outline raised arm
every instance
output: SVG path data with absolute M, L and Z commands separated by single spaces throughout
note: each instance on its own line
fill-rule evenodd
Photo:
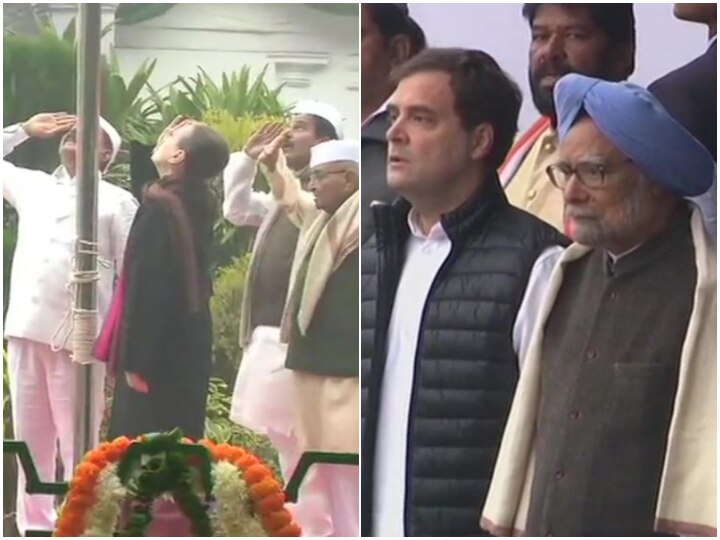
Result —
M 310 221 L 314 220 L 320 212 L 315 205 L 313 195 L 302 189 L 300 181 L 287 165 L 284 155 L 280 148 L 285 138 L 283 134 L 267 145 L 261 154 L 259 160 L 270 185 L 272 193 L 276 201 L 285 211 L 292 222 L 300 228 Z
M 24 123 L 10 126 L 3 129 L 3 157 L 7 156 L 19 145 L 31 137 L 44 138 L 51 138 L 63 134 L 73 127 L 75 123 L 75 116 L 64 113 L 42 113 L 34 116 Z M 37 182 L 47 180 L 48 174 L 42 171 L 23 168 L 15 165 L 4 159 L 2 168 L 3 198 L 16 209 L 25 200 L 36 194 Z
M 253 185 L 257 172 L 257 160 L 263 148 L 283 131 L 283 124 L 279 122 L 272 122 L 264 125 L 249 138 L 242 152 L 236 152 L 232 154 L 223 174 L 224 195 L 223 208 L 223 214 L 226 219 L 237 226 L 259 226 L 273 200 L 272 194 L 253 190 Z

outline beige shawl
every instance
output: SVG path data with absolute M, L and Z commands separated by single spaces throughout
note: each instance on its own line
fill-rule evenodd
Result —
M 282 152 L 276 169 L 271 172 L 264 168 L 264 172 L 269 181 L 275 197 L 281 208 L 287 212 L 290 220 L 300 228 L 300 235 L 291 274 L 288 296 L 281 323 L 281 341 L 288 343 L 291 328 L 293 314 L 297 313 L 297 322 L 301 333 L 305 335 L 315 310 L 330 277 L 352 251 L 359 248 L 359 217 L 360 195 L 358 190 L 352 194 L 335 213 L 331 214 L 317 209 L 312 195 L 302 190 L 298 179 L 287 166 Z
M 682 351 L 678 385 L 671 422 L 664 466 L 656 508 L 656 531 L 670 534 L 716 536 L 716 336 L 717 311 L 716 284 L 716 247 L 708 240 L 699 211 L 694 210 L 691 220 L 692 235 L 696 253 L 697 281 L 693 308 Z M 540 369 L 543 329 L 562 284 L 564 267 L 590 250 L 574 243 L 563 254 L 553 273 L 535 325 L 505 431 L 490 488 L 481 519 L 481 527 L 498 536 L 524 535 L 533 476 L 534 458 L 533 441 L 540 390 Z

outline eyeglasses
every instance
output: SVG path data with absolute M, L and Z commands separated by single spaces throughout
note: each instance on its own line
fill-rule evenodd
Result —
M 334 170 L 315 170 L 310 173 L 310 179 L 316 181 L 321 181 L 325 180 L 329 176 L 335 174 L 343 174 L 347 172 L 347 169 L 338 169 Z
M 615 169 L 624 164 L 632 162 L 632 159 L 625 159 L 617 162 L 611 163 L 581 162 L 573 167 L 567 163 L 562 162 L 549 165 L 545 170 L 554 186 L 561 190 L 565 189 L 574 174 L 582 185 L 590 189 L 600 189 L 606 187 L 607 176 Z

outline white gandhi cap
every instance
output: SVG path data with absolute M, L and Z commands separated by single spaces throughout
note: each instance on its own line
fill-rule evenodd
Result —
M 114 161 L 120 149 L 122 143 L 122 139 L 120 135 L 117 131 L 108 121 L 101 117 L 99 117 L 99 126 L 101 130 L 105 132 L 110 140 L 112 148 L 112 152 L 111 157 L 109 161 L 108 166 Z
M 311 157 L 309 166 L 312 168 L 329 163 L 341 161 L 347 161 L 359 163 L 360 155 L 360 147 L 357 140 L 348 139 L 346 140 L 332 140 L 323 142 L 316 145 L 311 148 Z

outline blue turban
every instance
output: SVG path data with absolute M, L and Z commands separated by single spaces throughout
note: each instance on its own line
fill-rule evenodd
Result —
M 649 91 L 634 84 L 610 82 L 576 74 L 567 74 L 555 84 L 554 97 L 558 120 L 558 131 L 560 142 L 565 138 L 583 110 L 590 116 L 597 128 L 651 180 L 684 197 L 697 196 L 704 193 L 710 188 L 714 178 L 715 164 L 711 155 L 682 125 L 675 120 Z

